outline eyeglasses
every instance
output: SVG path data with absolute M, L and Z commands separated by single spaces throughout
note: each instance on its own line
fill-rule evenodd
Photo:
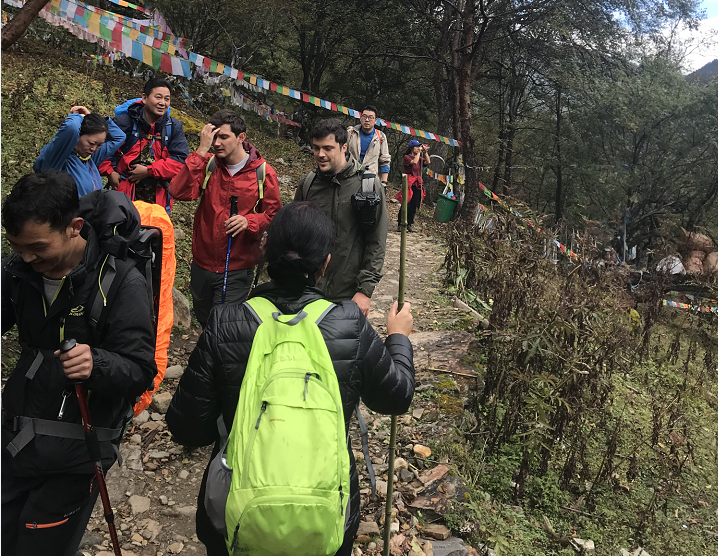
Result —
M 363 114 L 360 117 L 360 119 L 369 121 L 377 119 L 376 118 L 376 116 L 372 116 Z

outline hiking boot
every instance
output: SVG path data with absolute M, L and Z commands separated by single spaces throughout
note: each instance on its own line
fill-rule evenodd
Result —
M 407 232 L 413 232 L 411 233 L 415 232 L 414 227 L 413 229 L 413 225 L 408 225 L 407 228 Z

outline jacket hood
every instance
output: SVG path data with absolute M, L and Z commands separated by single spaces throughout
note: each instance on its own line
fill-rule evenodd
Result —
M 127 112 L 130 117 L 137 122 L 140 128 L 144 133 L 148 132 L 152 125 L 145 119 L 144 108 L 144 101 L 139 101 L 129 106 Z M 165 113 L 155 124 L 155 131 L 162 129 L 169 121 L 169 117 L 166 111 Z
M 81 197 L 79 214 L 94 230 L 103 251 L 121 259 L 126 259 L 129 244 L 139 237 L 141 221 L 139 213 L 127 195 L 119 191 L 107 190 L 98 190 Z

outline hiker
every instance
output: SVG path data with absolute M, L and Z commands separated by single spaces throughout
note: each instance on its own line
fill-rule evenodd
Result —
M 110 119 L 91 112 L 84 106 L 73 106 L 64 122 L 50 143 L 44 146 L 33 165 L 33 171 L 39 173 L 49 170 L 60 170 L 69 173 L 74 179 L 80 196 L 103 188 L 103 183 L 98 166 L 115 153 L 125 140 L 125 133 Z
M 295 194 L 295 201 L 308 201 L 324 211 L 333 221 L 336 231 L 336 243 L 331 262 L 324 277 L 318 285 L 328 300 L 335 302 L 350 299 L 355 301 L 364 314 L 368 317 L 372 293 L 381 278 L 385 253 L 388 224 L 384 189 L 377 177 L 369 173 L 366 180 L 361 165 L 351 154 L 347 154 L 347 130 L 337 118 L 319 121 L 312 131 L 313 150 L 318 169 L 302 178 Z M 365 202 L 351 202 L 361 193 Z M 362 194 L 366 187 L 372 191 L 368 194 Z
M 362 112 L 359 125 L 348 128 L 348 152 L 369 171 L 379 176 L 382 183 L 386 188 L 391 160 L 386 136 L 382 131 L 375 127 L 378 117 L 378 112 L 375 106 L 367 105 Z
M 205 327 L 213 306 L 226 302 L 242 302 L 247 298 L 254 275 L 254 267 L 259 257 L 259 244 L 263 233 L 272 218 L 281 207 L 276 172 L 261 156 L 257 149 L 247 141 L 246 124 L 241 115 L 229 109 L 224 109 L 215 113 L 200 134 L 200 144 L 196 151 L 187 157 L 186 164 L 170 184 L 170 194 L 180 201 L 193 201 L 201 197 L 194 219 L 190 287 L 195 315 L 200 324 Z M 214 147 L 214 155 L 209 154 L 210 147 Z
M 176 272 L 175 238 L 173 223 L 162 206 L 155 204 L 155 187 L 144 184 L 136 184 L 134 205 L 140 216 L 141 225 L 159 228 L 162 234 L 161 280 L 159 294 L 159 309 L 157 317 L 155 352 L 155 360 L 157 368 L 157 373 L 154 379 L 153 387 L 142 394 L 140 399 L 134 406 L 134 416 L 137 416 L 149 406 L 153 396 L 157 391 L 164 378 L 168 363 L 168 350 L 171 340 L 170 336 L 174 318 L 174 308 L 172 291 Z
M 106 472 L 115 462 L 125 423 L 131 418 L 132 403 L 151 385 L 156 372 L 151 308 L 144 279 L 135 267 L 116 259 L 115 278 L 107 291 L 101 291 L 100 279 L 107 276 L 108 258 L 100 238 L 111 227 L 120 233 L 125 227 L 116 217 L 120 214 L 127 215 L 128 225 L 139 224 L 136 213 L 125 196 L 115 192 L 96 191 L 80 199 L 73 178 L 67 173 L 52 171 L 24 176 L 16 183 L 2 205 L 2 225 L 14 254 L 2 263 L 2 335 L 16 325 L 22 352 L 2 392 L 2 529 L 1 542 L 3 556 L 62 556 L 76 553 L 99 492 L 93 462 L 86 442 L 74 384 L 81 380 L 89 391 L 89 412 L 100 441 L 101 464 Z M 100 295 L 106 304 L 95 327 L 90 320 L 90 308 Z M 60 342 L 74 338 L 78 344 L 61 355 Z M 92 214 L 92 221 L 83 219 L 79 214 Z
M 168 185 L 181 169 L 189 153 L 189 149 L 183 128 L 182 123 L 169 115 L 171 92 L 171 86 L 168 81 L 158 78 L 152 78 L 145 84 L 141 98 L 131 100 L 116 108 L 114 121 L 126 135 L 126 140 L 113 156 L 100 166 L 103 175 L 108 175 L 108 187 L 126 193 L 131 200 L 135 200 L 135 184 L 144 182 L 156 188 L 155 202 L 164 207 L 169 215 L 172 204 L 168 191 Z
M 423 186 L 422 167 L 427 166 L 431 163 L 428 153 L 429 145 L 422 144 L 417 140 L 410 140 L 408 149 L 403 158 L 404 172 L 408 177 L 407 212 L 407 232 L 414 232 L 413 225 L 415 216 L 425 196 L 425 192 Z M 399 211 L 398 222 L 399 231 L 401 224 L 401 211 Z M 401 201 L 402 196 L 401 191 L 394 197 Z
M 259 419 L 269 428 L 261 429 L 254 407 L 250 415 L 239 414 L 238 397 L 262 394 L 262 383 L 253 381 L 258 370 L 247 366 L 259 334 L 254 302 L 271 307 L 264 319 L 273 320 L 272 310 L 288 316 L 310 311 L 315 302 L 329 305 L 316 285 L 333 257 L 334 233 L 332 222 L 323 211 L 306 202 L 294 202 L 281 209 L 270 224 L 266 241 L 266 258 L 271 281 L 256 287 L 247 303 L 226 305 L 215 310 L 189 361 L 166 416 L 168 426 L 176 441 L 186 446 L 203 446 L 215 442 L 212 460 L 222 449 L 218 427 L 230 429 L 246 422 L 252 430 L 266 430 L 266 436 L 258 436 L 253 449 L 257 451 L 276 449 L 272 458 L 267 457 L 258 474 L 245 469 L 235 469 L 234 473 L 246 473 L 247 482 L 255 475 L 269 487 L 282 485 L 283 494 L 303 492 L 287 475 L 298 476 L 297 481 L 319 480 L 329 474 L 322 466 L 346 455 L 351 478 L 349 498 L 341 490 L 330 516 L 340 519 L 339 555 L 349 555 L 359 523 L 359 484 L 351 444 L 348 440 L 349 421 L 360 399 L 372 410 L 384 414 L 402 414 L 407 410 L 413 397 L 414 375 L 412 346 L 408 338 L 413 322 L 408 302 L 398 314 L 396 302 L 387 316 L 387 339 L 383 342 L 354 301 L 343 301 L 324 312 L 318 326 L 321 337 L 317 340 L 328 349 L 329 369 L 318 381 L 313 379 L 314 373 L 304 371 L 280 388 L 273 390 L 269 404 L 263 403 Z M 251 544 L 244 548 L 248 554 L 320 555 L 328 552 L 315 547 L 294 546 L 313 531 L 310 518 L 290 519 L 288 510 L 283 521 L 268 520 L 269 534 L 245 541 Z M 282 407 L 277 396 L 296 390 L 297 395 L 289 405 L 302 408 L 290 424 L 295 426 L 311 415 L 321 393 L 319 383 L 330 391 L 335 383 L 337 379 L 344 422 L 339 435 L 321 429 L 322 421 L 312 421 L 315 425 L 295 433 L 283 428 Z M 208 556 L 228 555 L 226 541 L 231 543 L 236 526 L 226 523 L 228 537 L 216 530 L 205 505 L 209 465 L 200 487 L 196 517 L 197 535 L 206 546 Z M 284 351 L 278 359 L 280 373 L 283 363 L 294 354 Z M 321 439 L 335 438 L 320 448 L 313 444 L 321 433 Z M 288 442 L 285 453 L 271 441 Z M 242 391 L 249 383 L 256 385 L 252 392 Z M 270 545 L 269 536 L 275 541 L 278 535 L 279 545 Z M 237 430 L 229 434 L 232 440 L 241 432 Z M 314 366 L 316 373 L 324 372 L 324 367 Z M 227 501 L 227 514 L 233 511 Z M 266 447 L 256 444 L 267 441 Z

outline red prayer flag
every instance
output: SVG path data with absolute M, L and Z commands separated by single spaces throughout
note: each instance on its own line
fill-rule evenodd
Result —
M 207 68 L 208 69 L 210 68 L 212 60 L 210 58 L 206 57 L 203 60 L 203 67 Z
M 309 102 L 309 95 L 304 93 L 301 93 L 302 99 L 305 102 Z
M 170 56 L 168 54 L 162 53 L 160 64 L 160 70 L 167 73 L 172 74 L 172 65 Z
M 270 82 L 270 90 L 273 91 L 277 92 L 277 84 L 273 82 Z

